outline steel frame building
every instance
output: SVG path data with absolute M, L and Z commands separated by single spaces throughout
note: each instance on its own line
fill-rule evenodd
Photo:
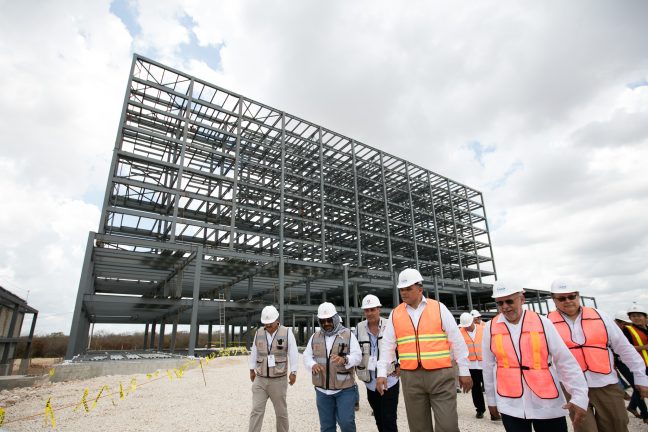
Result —
M 67 358 L 85 351 L 91 323 L 138 323 L 144 325 L 152 347 L 158 323 L 160 348 L 166 324 L 173 324 L 170 347 L 174 349 L 177 324 L 191 324 L 189 354 L 193 354 L 199 325 L 224 325 L 229 339 L 238 325 L 240 334 L 256 324 L 262 306 L 276 304 L 285 323 L 299 328 L 301 337 L 314 326 L 313 314 L 321 300 L 333 301 L 347 323 L 360 316 L 359 301 L 367 293 L 375 293 L 386 307 L 399 303 L 393 275 L 404 268 L 415 267 L 425 276 L 427 293 L 445 302 L 455 313 L 481 307 L 490 300 L 490 285 L 496 273 L 483 196 L 479 191 L 318 125 L 135 54 L 133 60 L 108 179 L 98 232 L 89 235 L 72 325 Z

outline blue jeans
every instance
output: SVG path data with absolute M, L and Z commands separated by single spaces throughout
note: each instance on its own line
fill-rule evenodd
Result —
M 355 417 L 355 412 L 354 408 L 355 404 L 358 399 L 358 394 L 355 387 L 351 387 L 330 395 L 325 394 L 315 389 L 316 397 L 316 403 L 318 411 L 320 423 L 320 432 L 336 432 L 336 422 L 340 426 L 341 432 L 356 432 Z

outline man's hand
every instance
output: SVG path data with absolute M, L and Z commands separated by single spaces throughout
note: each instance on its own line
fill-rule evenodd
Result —
M 289 383 L 291 386 L 295 383 L 296 379 L 296 374 L 293 372 L 291 372 L 289 376 Z
M 580 425 L 584 420 L 587 414 L 587 411 L 571 402 L 564 404 L 562 408 L 569 410 L 572 421 L 573 426 L 576 427 Z
M 253 383 L 254 382 L 256 375 L 255 370 L 251 369 L 250 370 L 250 379 Z
M 638 390 L 642 399 L 644 398 L 648 398 L 648 388 L 647 386 L 635 385 L 636 390 Z
M 394 372 L 393 372 L 388 376 L 396 377 L 400 377 L 400 366 L 396 366 Z
M 385 377 L 377 377 L 376 382 L 376 391 L 382 396 L 387 389 L 387 378 Z
M 472 388 L 473 384 L 472 379 L 470 376 L 459 376 L 459 383 L 464 393 L 468 393 Z
M 319 364 L 316 364 L 312 366 L 312 374 L 314 375 L 320 373 L 325 373 L 325 367 Z
M 330 359 L 332 362 L 340 366 L 344 365 L 346 362 L 346 357 L 337 355 L 335 354 L 331 354 Z
M 501 417 L 499 412 L 496 406 L 488 406 L 488 409 L 492 419 L 498 419 Z

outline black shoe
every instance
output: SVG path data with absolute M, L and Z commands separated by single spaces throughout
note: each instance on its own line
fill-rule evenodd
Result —
M 476 414 L 476 418 L 479 419 L 485 418 L 484 417 L 484 413 L 482 412 L 477 412 Z
M 495 416 L 491 415 L 491 421 L 501 421 L 501 416 Z
M 354 411 L 359 411 L 360 407 L 359 408 L 359 403 L 356 403 L 354 409 L 356 410 Z

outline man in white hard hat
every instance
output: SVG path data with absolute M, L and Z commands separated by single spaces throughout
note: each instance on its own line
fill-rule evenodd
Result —
M 626 365 L 620 360 L 618 355 L 614 354 L 615 367 L 618 373 L 623 377 L 623 379 L 619 378 L 619 386 L 624 390 L 624 400 L 631 400 L 630 396 L 625 391 L 629 387 L 631 387 L 630 383 L 634 383 L 634 378 L 632 373 Z M 627 325 L 632 323 L 625 310 L 619 310 L 614 315 L 614 323 L 623 331 Z
M 263 308 L 261 315 L 261 322 L 264 326 L 257 330 L 253 341 L 249 363 L 249 373 L 252 384 L 253 403 L 249 423 L 248 432 L 260 432 L 262 425 L 268 398 L 272 401 L 274 407 L 276 419 L 276 431 L 289 432 L 289 423 L 286 397 L 288 381 L 291 386 L 295 383 L 298 360 L 298 354 L 297 345 L 293 333 L 279 323 L 279 313 L 275 307 L 271 305 Z
M 498 281 L 493 286 L 493 296 L 500 313 L 486 324 L 482 346 L 484 383 L 488 408 L 492 417 L 501 416 L 504 427 L 508 432 L 527 430 L 554 432 L 567 432 L 566 416 L 569 410 L 574 412 L 573 425 L 578 426 L 585 417 L 588 404 L 587 384 L 578 364 L 564 343 L 551 321 L 531 310 L 524 310 L 523 305 L 525 301 L 523 288 Z M 572 396 L 571 402 L 566 403 L 560 384 L 561 382 Z
M 482 320 L 481 316 L 482 316 L 480 312 L 476 310 L 472 310 L 470 313 L 470 314 L 473 318 L 474 325 L 485 326 L 485 322 Z
M 634 302 L 627 312 L 632 324 L 627 325 L 623 331 L 627 338 L 633 345 L 635 349 L 640 355 L 644 363 L 645 373 L 648 374 L 648 340 L 647 311 L 645 307 Z M 634 416 L 642 418 L 644 423 L 648 423 L 648 410 L 644 398 L 647 397 L 646 393 L 636 385 L 637 383 L 630 382 L 634 389 L 630 402 L 627 408 Z M 639 407 L 639 412 L 636 411 Z
M 312 377 L 312 382 L 315 387 L 316 399 L 321 432 L 336 432 L 336 421 L 342 432 L 356 432 L 354 405 L 358 398 L 354 374 L 355 368 L 360 362 L 362 358 L 361 350 L 356 337 L 350 330 L 342 326 L 341 319 L 332 303 L 324 302 L 318 308 L 317 314 L 320 330 L 312 335 L 303 353 L 303 360 L 307 370 L 311 371 Z
M 381 394 L 376 391 L 376 375 L 377 361 L 381 356 L 378 342 L 383 336 L 387 321 L 388 320 L 380 316 L 381 302 L 375 295 L 369 294 L 363 298 L 361 307 L 366 319 L 357 324 L 357 336 L 362 352 L 362 361 L 356 368 L 356 372 L 359 379 L 364 382 L 367 390 L 367 399 L 373 411 L 374 418 L 379 432 L 388 432 L 397 431 L 397 409 L 399 394 L 399 366 L 395 360 L 388 368 L 387 385 L 388 389 Z
M 417 269 L 405 269 L 399 275 L 397 287 L 403 302 L 393 310 L 386 324 L 384 333 L 379 345 L 381 356 L 378 363 L 376 386 L 378 392 L 383 395 L 388 388 L 387 376 L 390 366 L 395 359 L 396 347 L 398 351 L 403 391 L 410 432 L 419 432 L 436 430 L 443 432 L 459 432 L 458 424 L 455 379 L 455 371 L 452 365 L 452 357 L 457 362 L 459 369 L 459 383 L 465 393 L 471 390 L 472 383 L 468 366 L 468 350 L 454 318 L 446 306 L 437 301 L 423 296 L 423 278 Z M 433 427 L 431 410 L 435 413 Z
M 469 369 L 473 384 L 471 391 L 472 400 L 476 410 L 476 418 L 480 419 L 484 417 L 484 413 L 486 409 L 485 403 L 482 391 L 483 382 L 482 363 L 482 346 L 484 326 L 475 323 L 473 314 L 465 312 L 461 314 L 459 326 L 461 334 L 468 348 Z
M 569 281 L 561 279 L 551 283 L 551 295 L 557 310 L 549 313 L 547 318 L 553 323 L 559 334 L 580 366 L 588 385 L 588 397 L 590 402 L 587 414 L 583 422 L 574 428 L 576 432 L 607 431 L 627 431 L 628 417 L 625 410 L 624 395 L 618 385 L 618 376 L 614 367 L 614 354 L 618 355 L 623 363 L 633 372 L 636 384 L 648 391 L 648 379 L 645 374 L 643 361 L 614 322 L 608 316 L 597 309 L 581 305 L 579 290 Z M 569 400 L 569 390 L 566 398 Z

